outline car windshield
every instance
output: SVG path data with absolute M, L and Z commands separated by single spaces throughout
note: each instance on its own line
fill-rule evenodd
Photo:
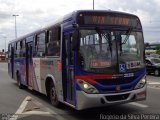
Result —
M 129 72 L 130 70 L 139 68 L 144 67 L 143 52 L 143 42 L 142 33 L 140 32 L 130 32 L 130 34 L 129 35 L 127 31 L 113 31 L 96 29 L 94 30 L 80 30 L 80 52 L 79 50 L 80 56 L 80 66 L 81 66 L 83 70 L 91 72 L 102 73 L 117 73 L 117 71 L 121 72 Z M 123 71 L 119 70 L 119 66 L 122 66 L 126 69 Z

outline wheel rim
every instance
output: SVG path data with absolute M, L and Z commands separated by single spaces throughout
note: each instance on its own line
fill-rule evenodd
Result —
M 155 75 L 158 76 L 159 75 L 159 71 L 157 70 L 155 70 Z
M 54 87 L 52 87 L 50 93 L 51 104 L 52 103 L 54 106 L 57 102 L 57 96 L 56 91 Z

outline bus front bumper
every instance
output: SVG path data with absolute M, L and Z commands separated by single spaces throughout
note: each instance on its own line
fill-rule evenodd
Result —
M 97 107 L 107 106 L 109 105 L 120 104 L 129 102 L 145 100 L 146 98 L 146 86 L 147 86 L 146 84 L 143 88 L 131 91 L 120 93 L 104 94 L 88 94 L 83 91 L 78 91 L 76 92 L 77 98 L 77 110 L 80 110 L 88 108 Z

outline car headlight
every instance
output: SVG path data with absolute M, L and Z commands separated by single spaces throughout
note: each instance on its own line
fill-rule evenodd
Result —
M 95 93 L 99 93 L 97 89 L 92 85 L 85 81 L 80 79 L 77 79 L 77 82 L 80 87 L 84 92 L 92 94 Z
M 135 89 L 139 89 L 143 87 L 144 87 L 144 86 L 146 83 L 146 77 L 143 77 L 137 84 L 135 88 Z

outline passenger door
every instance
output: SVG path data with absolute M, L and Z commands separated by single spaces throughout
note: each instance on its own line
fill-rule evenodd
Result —
M 74 76 L 74 52 L 72 50 L 72 45 L 73 33 L 71 32 L 65 32 L 63 35 L 63 50 L 62 52 L 63 56 L 62 54 L 63 63 L 64 63 L 62 67 L 63 67 L 62 75 L 63 83 L 63 84 L 64 100 L 68 103 L 74 105 L 75 105 L 75 91 Z
M 11 47 L 11 62 L 10 60 L 11 64 L 10 62 L 11 66 L 11 74 L 13 79 L 14 75 L 14 47 Z
M 32 51 L 33 47 L 33 42 L 31 42 L 27 43 L 27 44 L 26 48 L 27 46 L 26 51 L 26 71 L 27 83 L 28 87 L 32 87 L 32 70 L 33 72 L 32 68 L 33 64 L 32 58 L 33 54 L 32 56 L 33 51 L 32 53 L 33 49 Z

